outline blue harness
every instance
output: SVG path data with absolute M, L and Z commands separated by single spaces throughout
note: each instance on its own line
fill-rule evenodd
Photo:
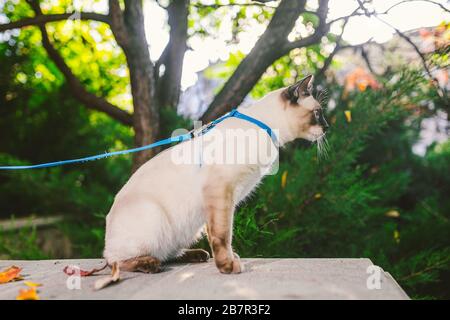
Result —
M 264 130 L 271 138 L 273 142 L 277 145 L 278 140 L 271 128 L 264 123 L 252 117 L 241 113 L 234 108 L 232 111 L 206 125 L 197 134 L 193 131 L 188 133 L 164 139 L 145 146 L 131 149 L 112 152 L 76 159 L 66 160 L 40 164 L 35 165 L 15 166 L 0 166 L 0 170 L 16 170 L 33 169 L 53 167 L 58 166 L 75 163 L 80 163 L 102 159 L 112 156 L 128 154 L 142 151 L 165 145 L 173 143 L 177 143 L 193 139 L 194 138 L 205 134 L 219 123 L 228 118 L 233 118 L 231 117 L 242 119 L 252 123 Z

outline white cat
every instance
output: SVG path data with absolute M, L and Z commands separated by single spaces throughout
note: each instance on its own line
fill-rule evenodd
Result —
M 233 216 L 236 205 L 246 197 L 258 184 L 267 170 L 264 166 L 270 165 L 276 158 L 273 151 L 277 152 L 274 142 L 264 130 L 253 123 L 237 118 L 227 118 L 204 135 L 171 147 L 150 160 L 135 172 L 118 194 L 106 219 L 106 232 L 104 256 L 109 264 L 127 271 L 158 272 L 160 263 L 176 256 L 188 261 L 207 261 L 210 255 L 204 250 L 184 250 L 196 241 L 205 225 L 214 260 L 221 273 L 238 273 L 244 270 L 238 257 L 233 251 L 231 246 L 232 238 Z M 308 76 L 292 86 L 274 91 L 247 108 L 239 108 L 238 111 L 263 122 L 276 132 L 276 138 L 281 146 L 298 138 L 302 138 L 313 141 L 323 136 L 328 126 L 321 111 L 321 106 L 312 95 L 313 76 Z M 227 132 L 245 129 L 262 133 L 256 143 L 244 144 L 238 142 L 234 149 L 228 150 L 221 144 L 227 144 Z M 241 155 L 247 162 L 233 163 L 212 161 L 206 150 L 219 146 L 216 150 L 224 149 L 225 156 L 233 153 L 238 159 Z M 203 147 L 194 152 L 194 158 L 198 156 L 201 161 L 174 161 L 176 155 L 180 155 L 187 150 L 194 150 L 198 139 L 204 139 Z M 248 161 L 254 153 L 262 157 L 258 163 Z M 210 139 L 219 135 L 221 139 Z

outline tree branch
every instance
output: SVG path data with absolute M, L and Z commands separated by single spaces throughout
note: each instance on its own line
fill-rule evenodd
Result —
M 269 5 L 265 3 L 257 2 L 253 2 L 249 3 L 237 3 L 217 4 L 207 4 L 195 3 L 191 5 L 197 8 L 208 8 L 219 9 L 225 7 L 236 7 L 234 6 L 241 7 L 261 7 L 272 8 L 276 8 L 276 7 Z
M 168 15 L 168 21 L 170 28 L 170 39 L 161 57 L 157 63 L 155 69 L 155 75 L 158 79 L 160 65 L 164 64 L 165 68 L 164 73 L 158 80 L 157 87 L 157 95 L 160 106 L 172 108 L 176 110 L 179 100 L 181 89 L 181 82 L 183 61 L 187 45 L 187 39 L 189 4 L 189 0 L 177 0 L 170 3 L 167 9 Z
M 375 70 L 373 67 L 368 55 L 368 54 L 365 49 L 364 46 L 361 46 L 360 51 L 361 51 L 361 55 L 367 66 L 369 70 L 372 74 L 376 75 Z
M 362 57 L 366 63 L 370 71 L 374 74 L 374 70 L 370 61 L 367 53 L 364 48 L 364 45 L 372 43 L 372 38 L 365 43 L 357 45 L 342 45 L 342 38 L 347 24 L 350 18 L 357 14 L 360 8 L 358 6 L 350 15 L 343 17 L 344 22 L 342 26 L 341 32 L 336 40 L 336 46 L 330 54 L 326 59 L 322 68 L 316 72 L 316 78 L 318 79 L 322 78 L 329 67 L 330 66 L 335 55 L 340 51 L 348 48 L 359 49 Z
M 88 108 L 103 112 L 122 123 L 126 125 L 132 125 L 132 116 L 127 112 L 111 104 L 104 99 L 99 97 L 94 94 L 87 91 L 77 77 L 73 73 L 64 60 L 50 42 L 50 40 L 44 24 L 38 26 L 41 30 L 43 46 L 50 58 L 55 64 L 64 76 L 74 96 Z M 28 1 L 35 12 L 36 16 L 42 15 L 42 12 L 37 1 Z
M 53 14 L 49 14 L 37 16 L 30 18 L 26 18 L 16 21 L 5 24 L 0 24 L 0 32 L 5 32 L 3 31 L 14 29 L 37 25 L 42 25 L 50 22 L 54 22 L 66 20 L 76 17 L 72 19 L 87 20 L 92 20 L 102 22 L 109 24 L 111 19 L 106 15 L 101 14 L 92 12 L 71 12 L 73 13 Z
M 109 16 L 111 23 L 110 22 L 111 29 L 115 37 L 118 44 L 124 49 L 128 44 L 128 33 L 125 25 L 123 13 L 118 0 L 109 0 Z
M 357 12 L 359 8 L 357 8 L 354 12 L 349 15 L 345 16 L 342 16 L 334 19 L 328 22 L 327 24 L 330 26 L 334 23 L 335 23 L 342 20 L 346 20 L 352 17 L 359 16 L 367 15 L 363 12 Z
M 134 109 L 133 118 L 133 126 L 135 134 L 134 140 L 136 146 L 141 146 L 149 144 L 155 141 L 159 138 L 160 128 L 160 120 L 159 107 L 156 100 L 155 72 L 154 67 L 150 57 L 144 22 L 144 9 L 142 0 L 124 0 L 125 8 L 123 12 L 124 22 L 128 34 L 127 45 L 124 50 L 127 59 L 130 76 L 131 91 L 133 98 L 133 105 Z M 151 149 L 135 154 L 133 166 L 133 171 L 158 152 L 154 149 Z
M 382 19 L 375 14 L 374 16 L 380 21 L 388 26 L 394 30 L 398 35 L 399 36 L 411 45 L 419 57 L 421 61 L 425 71 L 430 79 L 432 84 L 435 88 L 438 94 L 442 99 L 447 100 L 447 95 L 444 88 L 443 90 L 439 85 L 437 79 L 432 75 L 431 71 L 428 66 L 426 59 L 424 55 L 420 50 L 418 46 L 412 41 L 410 37 L 409 37 L 398 29 L 386 21 Z
M 330 54 L 326 59 L 322 68 L 316 72 L 315 76 L 318 80 L 322 78 L 325 74 L 325 73 L 331 64 L 334 57 L 337 53 L 337 52 L 341 50 L 342 46 L 342 43 L 341 43 L 344 31 L 347 24 L 351 16 L 348 16 L 348 17 L 344 19 L 344 23 L 342 27 L 341 33 L 339 35 L 336 40 L 336 45 L 332 52 Z
M 284 53 L 286 54 L 293 49 L 308 46 L 317 42 L 326 34 L 329 30 L 330 25 L 326 23 L 326 20 L 328 12 L 328 6 L 329 0 L 321 0 L 319 6 L 319 7 L 316 13 L 319 19 L 319 24 L 314 33 L 308 37 L 304 38 L 291 42 L 286 42 L 284 49 Z
M 416 2 L 418 1 L 423 2 L 427 2 L 438 6 L 442 9 L 447 12 L 450 12 L 450 10 L 447 8 L 442 4 L 438 2 L 429 0 L 403 0 L 393 5 L 386 10 L 382 13 L 378 13 L 381 14 L 386 14 L 394 8 L 402 4 L 412 2 Z
M 431 79 L 433 79 L 433 77 L 429 68 L 426 61 L 425 57 L 422 53 L 417 45 L 406 35 L 398 29 L 386 21 L 375 15 L 376 19 L 377 19 L 391 28 L 403 39 L 411 45 L 416 52 L 417 54 L 420 58 L 423 66 L 426 72 Z
M 287 37 L 292 30 L 300 14 L 304 12 L 306 0 L 282 0 L 275 12 L 265 32 L 259 39 L 249 54 L 245 57 L 217 95 L 201 118 L 202 122 L 208 122 L 216 118 L 234 107 L 238 106 L 264 73 L 269 66 L 276 60 L 286 54 L 284 43 Z M 321 2 L 328 2 L 328 0 L 322 0 Z

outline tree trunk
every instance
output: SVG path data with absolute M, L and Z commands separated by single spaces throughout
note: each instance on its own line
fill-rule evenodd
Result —
M 285 0 L 281 2 L 268 26 L 266 31 L 257 42 L 255 46 L 239 65 L 236 70 L 218 94 L 217 94 L 205 113 L 202 117 L 202 122 L 209 122 L 233 108 L 238 106 L 255 85 L 266 70 L 275 60 L 287 53 L 283 48 L 289 34 L 292 30 L 298 17 L 304 10 L 306 0 Z
M 146 145 L 156 141 L 159 131 L 159 110 L 155 98 L 155 86 L 154 67 L 150 59 L 148 47 L 145 32 L 144 19 L 142 1 L 136 0 L 128 0 L 125 7 L 124 20 L 128 35 L 127 44 L 124 49 L 129 68 L 134 110 L 133 117 L 133 126 L 135 133 L 135 146 L 137 147 Z M 133 172 L 153 156 L 157 153 L 152 149 L 135 153 L 133 161 Z
M 181 89 L 181 79 L 183 66 L 183 62 L 186 49 L 188 21 L 189 0 L 172 0 L 167 9 L 168 13 L 168 22 L 170 26 L 170 40 L 162 55 L 158 64 L 158 72 L 160 66 L 164 65 L 165 70 L 158 82 L 158 102 L 161 107 L 167 107 L 176 110 L 179 100 Z

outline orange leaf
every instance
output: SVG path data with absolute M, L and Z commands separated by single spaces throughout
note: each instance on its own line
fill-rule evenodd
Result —
M 357 84 L 358 86 L 359 91 L 365 91 L 367 87 L 368 83 L 366 82 L 360 82 Z
M 37 291 L 35 287 L 31 287 L 27 289 L 21 289 L 19 290 L 19 294 L 16 298 L 16 300 L 38 300 L 40 299 L 37 293 Z
M 377 81 L 374 76 L 361 67 L 357 67 L 352 71 L 345 76 L 345 93 L 358 89 L 361 91 L 365 91 L 369 86 L 373 89 L 379 89 L 380 85 Z
M 7 283 L 12 281 L 21 280 L 20 273 L 22 269 L 16 266 L 12 266 L 0 272 L 0 284 Z

